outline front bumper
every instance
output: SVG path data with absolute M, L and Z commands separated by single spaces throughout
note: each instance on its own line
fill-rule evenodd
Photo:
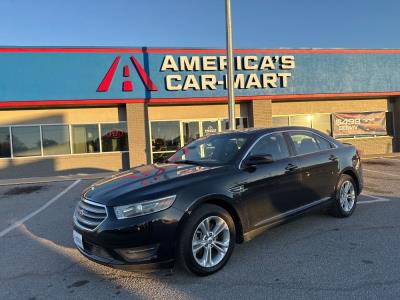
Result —
M 185 214 L 181 211 L 172 207 L 164 211 L 139 217 L 121 220 L 116 219 L 110 208 L 108 208 L 108 217 L 94 230 L 86 230 L 74 222 L 74 230 L 82 235 L 82 240 L 83 248 L 77 246 L 78 250 L 86 257 L 91 260 L 104 265 L 125 270 L 150 269 L 164 267 L 172 267 L 174 262 L 178 225 L 180 220 Z

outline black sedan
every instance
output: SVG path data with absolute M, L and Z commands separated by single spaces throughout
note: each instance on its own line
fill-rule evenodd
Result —
M 137 167 L 97 182 L 84 191 L 74 213 L 74 240 L 80 252 L 90 259 L 109 266 L 130 269 L 142 266 L 172 266 L 176 259 L 189 270 L 199 275 L 208 275 L 222 268 L 229 259 L 236 243 L 248 241 L 266 229 L 288 220 L 311 209 L 324 208 L 337 217 L 348 217 L 354 212 L 363 184 L 360 156 L 354 146 L 344 144 L 316 130 L 300 127 L 281 127 L 283 128 L 254 129 L 216 134 L 199 139 L 182 148 L 164 163 Z

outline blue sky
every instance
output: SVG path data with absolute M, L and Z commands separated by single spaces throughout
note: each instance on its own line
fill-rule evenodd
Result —
M 211 47 L 223 48 L 225 44 L 224 0 L 63 0 L 0 0 L 0 45 L 49 46 L 136 46 L 163 47 Z M 292 0 L 275 1 L 267 0 L 231 0 L 232 4 L 234 43 L 234 48 L 311 48 L 400 48 L 399 27 L 398 14 L 400 10 L 400 0 Z

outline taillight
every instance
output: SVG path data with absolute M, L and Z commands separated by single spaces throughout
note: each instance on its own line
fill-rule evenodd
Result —
M 361 151 L 357 149 L 356 150 L 356 154 L 359 159 L 361 159 Z

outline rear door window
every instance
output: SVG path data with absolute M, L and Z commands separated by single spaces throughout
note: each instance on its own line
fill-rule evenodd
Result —
M 323 138 L 319 136 L 315 135 L 314 136 L 317 142 L 320 149 L 321 150 L 327 150 L 333 148 L 332 144 L 330 142 Z
M 316 136 L 311 133 L 303 132 L 293 132 L 289 134 L 289 135 L 294 145 L 297 154 L 300 155 L 317 152 L 320 151 L 320 147 L 316 138 Z

